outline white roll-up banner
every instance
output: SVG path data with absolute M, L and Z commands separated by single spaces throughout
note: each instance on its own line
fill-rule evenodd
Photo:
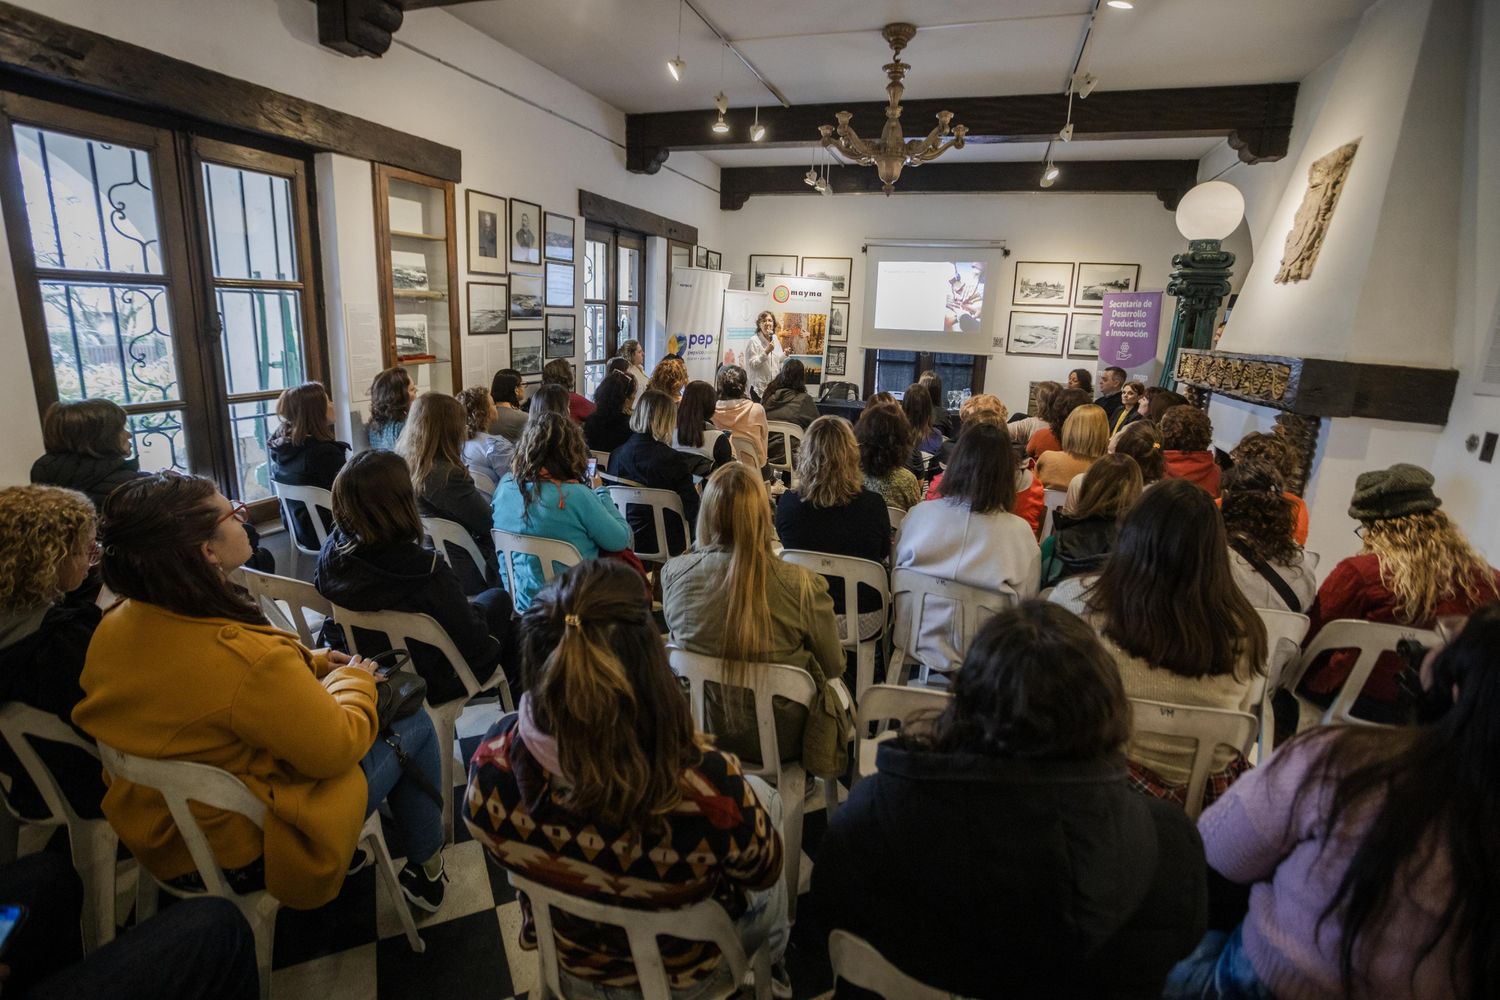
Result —
M 720 352 L 720 331 L 724 299 L 730 276 L 728 272 L 695 268 L 673 268 L 667 320 L 667 353 L 683 358 L 689 379 L 714 382 Z

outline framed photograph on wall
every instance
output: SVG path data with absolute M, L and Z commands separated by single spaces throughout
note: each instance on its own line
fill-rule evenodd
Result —
M 847 347 L 831 345 L 827 349 L 825 372 L 829 376 L 844 376 L 846 372 L 846 359 Z
M 547 260 L 569 263 L 575 261 L 575 221 L 573 217 L 548 211 L 544 213 L 544 255 Z
M 548 261 L 545 265 L 545 305 L 550 308 L 565 308 L 570 309 L 575 306 L 575 265 Z
M 846 302 L 832 301 L 830 305 L 830 312 L 828 324 L 828 339 L 830 343 L 848 342 L 848 332 L 850 304 Z
M 1118 292 L 1134 292 L 1137 287 L 1140 265 L 1136 264 L 1080 263 L 1078 267 L 1076 295 L 1074 305 L 1080 307 L 1102 307 L 1102 298 L 1105 293 Z
M 805 277 L 824 278 L 832 282 L 832 298 L 848 298 L 852 269 L 852 258 L 830 257 L 803 257 L 801 263 L 801 275 Z
M 1087 358 L 1098 358 L 1100 353 L 1102 313 L 1093 313 L 1075 312 L 1070 321 L 1067 351 L 1068 357 Z
M 706 247 L 699 245 L 694 247 L 694 267 L 708 268 L 708 251 Z
M 504 282 L 489 282 L 469 281 L 466 287 L 468 314 L 468 333 L 472 335 L 504 335 L 508 329 L 508 285 Z
M 554 314 L 548 313 L 546 317 L 545 327 L 546 337 L 545 355 L 547 359 L 562 358 L 571 359 L 575 354 L 576 317 L 574 314 Z
M 707 266 L 709 269 L 722 270 L 722 257 L 720 252 L 709 251 L 707 254 Z
M 542 238 L 538 233 L 543 221 L 540 205 L 512 198 L 510 202 L 510 259 L 512 263 L 537 266 L 541 264 Z
M 541 328 L 527 329 L 513 328 L 511 335 L 510 367 L 522 375 L 537 375 L 541 372 L 543 360 L 543 343 L 544 333 Z
M 1074 265 L 1070 262 L 1017 262 L 1012 304 L 1020 306 L 1049 306 L 1068 307 L 1072 300 L 1072 284 Z
M 503 235 L 506 231 L 506 198 L 470 189 L 465 192 L 466 229 L 468 240 L 467 270 L 471 274 L 502 275 L 507 272 Z
M 511 275 L 509 292 L 510 312 L 511 319 L 526 320 L 540 320 L 543 315 L 543 276 L 516 272 Z
M 794 255 L 749 255 L 749 287 L 753 290 L 764 289 L 768 277 L 782 275 L 796 275 L 798 268 L 798 257 Z
M 1068 313 L 1035 312 L 1016 310 L 1010 312 L 1006 354 L 1061 357 L 1064 352 L 1068 322 Z

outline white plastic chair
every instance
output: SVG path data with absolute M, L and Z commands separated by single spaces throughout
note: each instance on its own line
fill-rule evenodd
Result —
M 791 478 L 790 488 L 795 489 L 798 485 L 795 475 L 795 455 L 806 432 L 800 425 L 786 421 L 769 421 L 768 426 L 768 442 L 773 442 L 780 438 L 782 445 L 782 461 L 768 461 L 774 473 L 787 473 Z
M 751 467 L 758 472 L 762 469 L 763 464 L 759 456 L 759 450 L 755 441 L 742 435 L 731 435 L 730 439 L 736 460 Z
M 314 585 L 303 580 L 280 576 L 241 567 L 242 583 L 257 600 L 273 626 L 297 634 L 300 642 L 309 649 L 320 646 L 316 633 L 323 620 L 333 615 L 332 604 L 319 593 Z M 315 624 L 310 615 L 320 616 Z
M 1256 763 L 1264 763 L 1273 751 L 1275 743 L 1275 718 L 1273 702 L 1275 695 L 1283 687 L 1282 678 L 1287 668 L 1298 661 L 1301 643 L 1310 625 L 1307 615 L 1279 609 L 1255 609 L 1267 628 L 1267 658 L 1264 677 L 1258 678 L 1251 697 L 1259 704 L 1260 730 L 1257 745 Z
M 975 635 L 989 617 L 1018 603 L 1018 596 L 1008 592 L 998 592 L 928 575 L 908 568 L 898 568 L 892 571 L 891 595 L 893 610 L 891 655 L 887 657 L 887 676 L 899 685 L 907 682 L 909 662 L 920 664 L 922 683 L 926 683 L 933 670 L 946 674 L 958 669 Z M 919 646 L 928 616 L 945 608 L 951 609 L 948 634 L 940 638 L 941 647 L 935 650 Z
M 506 711 L 514 710 L 503 666 L 497 664 L 493 674 L 485 684 L 481 685 L 445 630 L 430 615 L 393 611 L 367 612 L 357 611 L 334 605 L 334 619 L 341 625 L 351 654 L 360 652 L 356 629 L 384 635 L 386 648 L 410 651 L 410 643 L 417 642 L 436 648 L 445 658 L 464 688 L 466 695 L 441 703 L 426 702 L 427 711 L 433 722 L 440 751 L 442 804 L 445 838 L 451 843 L 454 837 L 454 825 L 452 791 L 455 777 L 455 740 L 456 722 L 468 701 L 486 690 L 497 692 Z
M 575 546 L 565 541 L 492 529 L 502 585 L 514 597 L 518 593 L 515 573 L 518 561 L 523 558 L 534 559 L 539 565 L 543 583 L 549 582 L 557 576 L 559 566 L 565 568 L 577 565 L 583 561 L 581 554 Z
M 45 817 L 25 817 L 14 810 L 6 796 L 5 807 L 19 823 L 46 827 L 67 826 L 72 862 L 83 885 L 82 941 L 87 952 L 113 940 L 117 930 L 116 916 L 117 836 L 106 819 L 85 819 L 80 817 L 30 740 L 34 738 L 76 747 L 96 758 L 100 756 L 94 746 L 52 714 L 18 702 L 0 703 L 0 732 L 42 798 L 49 814 Z
M 423 516 L 421 520 L 424 533 L 431 542 L 436 553 L 452 568 L 452 557 L 449 546 L 454 546 L 466 554 L 482 577 L 487 577 L 487 560 L 465 528 L 457 522 L 442 518 Z
M 332 513 L 332 491 L 310 486 L 296 486 L 271 480 L 271 486 L 278 499 L 287 536 L 290 540 L 289 549 L 291 575 L 300 578 L 298 568 L 299 554 L 311 556 L 315 561 L 327 537 L 327 531 L 321 516 L 322 509 Z M 302 546 L 295 533 L 292 502 L 299 502 L 305 507 L 318 544 L 318 549 L 309 549 Z
M 766 663 L 748 665 L 755 687 L 748 689 L 753 693 L 756 725 L 760 749 L 760 766 L 754 769 L 745 761 L 746 771 L 762 776 L 780 791 L 783 807 L 783 840 L 790 915 L 795 916 L 801 876 L 802 832 L 807 774 L 798 759 L 783 761 L 775 726 L 773 699 L 780 698 L 792 703 L 810 707 L 816 693 L 815 681 L 805 670 L 787 665 Z M 719 685 L 721 703 L 726 702 L 725 664 L 722 660 L 672 647 L 669 651 L 671 667 L 676 674 L 689 680 L 691 712 L 695 726 L 702 732 L 712 732 L 706 702 L 706 683 Z M 825 783 L 825 801 L 837 798 L 832 776 Z
M 186 845 L 205 888 L 204 892 L 185 891 L 156 880 L 151 880 L 163 890 L 179 898 L 197 898 L 206 894 L 228 899 L 240 909 L 254 932 L 262 998 L 270 997 L 276 914 L 282 904 L 265 889 L 240 895 L 229 886 L 190 803 L 242 815 L 263 830 L 267 808 L 236 776 L 207 764 L 177 760 L 157 760 L 128 754 L 100 743 L 98 752 L 110 775 L 159 792 L 165 800 L 177 830 Z M 396 869 L 385 842 L 378 809 L 367 818 L 358 840 L 371 851 L 395 905 L 410 947 L 418 954 L 426 949 L 399 885 Z M 155 911 L 155 897 L 142 873 L 142 891 L 138 892 L 137 919 L 145 919 Z
M 780 554 L 783 560 L 803 567 L 826 578 L 832 595 L 841 595 L 845 614 L 838 616 L 841 645 L 856 653 L 855 700 L 860 702 L 866 689 L 873 685 L 876 647 L 882 642 L 890 605 L 889 578 L 883 564 L 860 558 L 803 550 L 786 549 Z M 858 610 L 858 592 L 861 584 L 879 596 L 878 615 L 880 626 L 866 634 L 860 627 L 861 614 Z
M 1202 811 L 1204 792 L 1218 746 L 1229 746 L 1248 758 L 1258 730 L 1258 721 L 1251 713 L 1195 706 L 1185 706 L 1141 699 L 1130 699 L 1133 715 L 1132 731 L 1135 737 L 1145 733 L 1194 741 L 1192 762 L 1185 803 L 1187 815 L 1195 820 Z
M 861 989 L 872 992 L 887 1000 L 951 1000 L 952 994 L 926 985 L 902 972 L 864 939 L 842 929 L 836 929 L 830 934 L 828 946 L 830 961 L 835 981 L 844 980 Z
M 1381 654 L 1395 649 L 1400 640 L 1411 639 L 1425 645 L 1435 645 L 1440 639 L 1435 631 L 1391 624 L 1348 619 L 1340 619 L 1325 624 L 1292 669 L 1285 671 L 1283 686 L 1295 691 L 1309 667 L 1323 653 L 1335 650 L 1356 649 L 1360 652 L 1333 702 L 1322 715 L 1321 724 L 1326 725 L 1336 722 L 1372 724 L 1351 714 L 1351 710 L 1362 692 Z
M 753 971 L 756 1000 L 768 1000 L 771 996 L 771 964 L 768 942 L 748 958 L 734 926 L 723 906 L 710 898 L 675 910 L 650 910 L 615 905 L 576 896 L 548 887 L 511 871 L 506 873 L 511 885 L 528 898 L 535 923 L 544 996 L 563 998 L 552 914 L 554 908 L 575 917 L 620 928 L 626 933 L 641 995 L 647 1000 L 669 1000 L 672 996 L 659 945 L 660 937 L 714 943 L 730 968 L 731 980 L 724 992 L 711 995 L 715 998 L 735 996 L 748 971 Z
M 496 482 L 485 473 L 473 467 L 469 467 L 468 472 L 477 489 L 488 498 L 492 498 L 497 486 Z
M 870 736 L 871 727 L 892 721 L 904 724 L 918 712 L 941 712 L 953 696 L 950 692 L 936 689 L 880 684 L 869 687 L 859 698 L 856 720 L 856 768 L 854 778 L 855 783 L 875 772 L 878 744 L 894 736 L 894 731 L 882 725 L 879 733 Z
M 893 540 L 897 535 L 906 515 L 907 511 L 897 507 L 889 506 L 887 507 Z
M 1044 540 L 1051 535 L 1054 529 L 1054 514 L 1065 506 L 1068 492 L 1064 489 L 1055 489 L 1049 488 L 1044 490 L 1044 509 L 1043 520 L 1038 540 Z
M 645 562 L 664 562 L 686 548 L 690 528 L 680 496 L 672 490 L 616 485 L 609 485 L 608 492 L 621 517 L 628 518 L 628 507 L 632 505 L 650 507 L 656 543 L 654 550 L 642 549 L 639 538 L 635 539 L 634 549 L 638 558 Z M 677 552 L 672 552 L 665 515 L 669 511 L 676 515 L 680 527 L 673 532 L 682 542 Z

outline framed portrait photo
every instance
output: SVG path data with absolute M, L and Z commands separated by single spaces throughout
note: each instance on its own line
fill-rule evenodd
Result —
M 846 342 L 848 338 L 848 332 L 850 303 L 835 301 L 830 303 L 830 312 L 828 324 L 828 339 L 830 343 L 837 343 Z
M 1053 306 L 1065 308 L 1071 304 L 1074 266 L 1071 262 L 1017 262 L 1012 304 L 1019 306 Z
M 1033 312 L 1014 309 L 1010 314 L 1006 350 L 1006 354 L 1061 357 L 1064 352 L 1068 322 L 1068 313 Z
M 709 251 L 707 254 L 707 268 L 715 270 L 722 270 L 722 257 L 720 252 Z
M 1067 351 L 1067 356 L 1082 358 L 1099 358 L 1100 348 L 1102 313 L 1093 313 L 1075 312 L 1070 321 Z
M 1104 293 L 1133 292 L 1137 287 L 1140 264 L 1079 263 L 1078 268 L 1076 294 L 1074 306 L 1101 308 Z
M 767 277 L 796 275 L 798 270 L 798 257 L 794 255 L 749 255 L 749 287 L 753 290 L 765 289 Z
M 846 374 L 846 360 L 847 348 L 843 346 L 836 346 L 830 345 L 827 350 L 825 372 L 829 376 L 842 376 Z
M 544 255 L 547 260 L 571 263 L 575 260 L 575 221 L 573 217 L 548 211 L 544 213 Z
M 545 265 L 545 305 L 550 308 L 573 308 L 575 304 L 575 268 L 573 264 L 548 261 Z
M 706 247 L 699 245 L 694 247 L 694 266 L 701 268 L 708 268 L 708 251 Z
M 541 320 L 543 313 L 543 280 L 541 275 L 527 274 L 516 272 L 511 275 L 509 285 L 510 318 L 514 320 Z
M 852 268 L 852 258 L 830 257 L 803 257 L 801 261 L 801 276 L 827 279 L 832 282 L 832 298 L 848 298 Z
M 511 263 L 536 266 L 541 264 L 542 238 L 538 233 L 543 223 L 540 206 L 514 198 L 510 200 L 510 227 L 509 238 Z
M 562 358 L 571 359 L 575 353 L 576 316 L 572 314 L 554 314 L 548 313 L 545 320 L 545 355 L 547 359 Z
M 510 367 L 522 375 L 537 375 L 541 372 L 543 361 L 543 339 L 544 333 L 541 328 L 514 328 L 511 334 Z
M 506 199 L 501 197 L 470 189 L 465 191 L 465 212 L 468 243 L 468 273 L 485 275 L 504 275 L 507 270 L 503 239 L 506 228 Z
M 508 329 L 508 285 L 504 282 L 489 282 L 469 281 L 466 287 L 468 315 L 468 332 L 472 335 L 504 335 Z

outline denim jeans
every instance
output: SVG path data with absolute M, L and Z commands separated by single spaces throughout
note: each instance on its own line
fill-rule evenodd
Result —
M 1273 994 L 1260 982 L 1243 949 L 1243 923 L 1230 932 L 1209 930 L 1193 952 L 1174 967 L 1168 975 L 1162 993 L 1163 1000 L 1274 1000 Z
M 401 766 L 394 750 L 384 738 L 378 738 L 360 763 L 368 784 L 366 815 L 371 815 L 384 801 L 389 803 L 401 850 L 411 861 L 420 862 L 430 859 L 441 849 L 444 839 L 441 807 Z M 393 735 L 418 770 L 440 794 L 451 794 L 451 789 L 440 788 L 440 749 L 431 719 L 423 710 L 393 724 Z
M 772 964 L 781 962 L 788 946 L 790 931 L 785 867 L 782 875 L 770 888 L 749 893 L 747 909 L 734 924 L 748 959 L 764 944 L 768 945 Z M 559 970 L 560 982 L 564 996 L 570 1000 L 640 1000 L 642 995 L 638 990 L 602 986 L 573 976 L 565 970 Z M 672 1000 L 698 1000 L 702 997 L 722 994 L 730 982 L 732 974 L 728 963 L 722 960 L 712 976 L 688 989 L 673 992 Z M 757 776 L 745 776 L 771 817 L 773 828 L 780 832 L 783 816 L 783 807 L 779 792 Z

